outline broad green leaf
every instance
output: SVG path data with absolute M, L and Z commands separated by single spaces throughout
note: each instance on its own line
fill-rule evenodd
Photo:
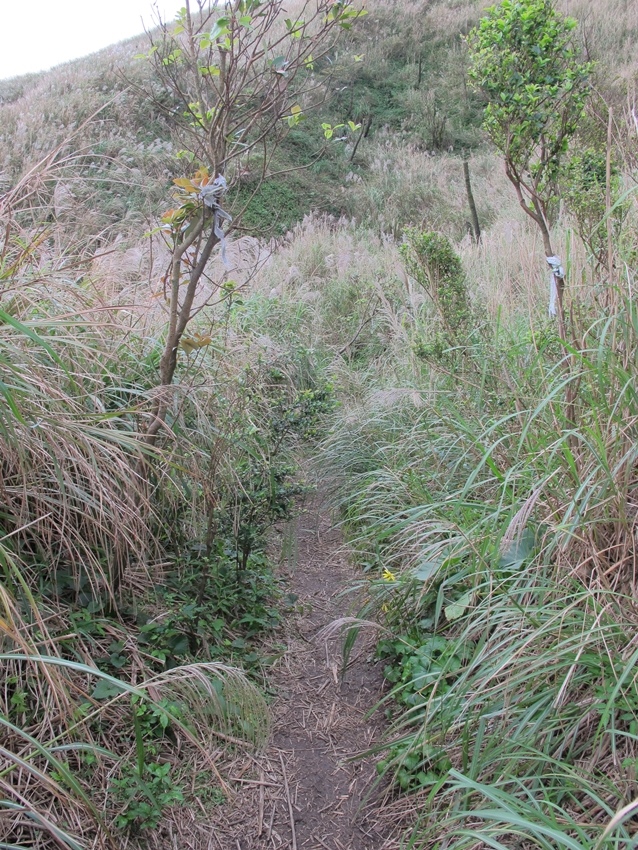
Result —
M 228 19 L 224 17 L 220 17 L 215 23 L 211 29 L 209 35 L 210 41 L 214 42 L 225 36 L 229 33 Z
M 453 621 L 462 617 L 472 603 L 474 591 L 468 591 L 456 601 L 444 607 L 444 612 L 448 621 Z
M 415 579 L 426 582 L 440 569 L 440 562 L 436 561 L 429 561 L 427 560 L 420 563 L 416 569 L 414 575 Z
M 112 699 L 120 694 L 125 692 L 126 688 L 119 687 L 116 683 L 101 678 L 97 683 L 91 695 L 93 699 L 100 700 L 105 700 Z

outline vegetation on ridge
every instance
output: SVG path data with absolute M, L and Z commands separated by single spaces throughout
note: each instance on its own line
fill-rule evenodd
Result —
M 388 738 L 376 744 L 388 847 L 620 848 L 634 845 L 638 782 L 635 612 L 638 317 L 633 297 L 638 252 L 635 63 L 627 46 L 637 36 L 628 3 L 616 0 L 605 10 L 585 0 L 505 0 L 481 17 L 481 3 L 377 3 L 365 17 L 347 3 L 319 3 L 314 29 L 299 3 L 246 0 L 201 19 L 184 15 L 130 50 L 151 58 L 135 60 L 124 46 L 38 77 L 1 83 L 0 391 L 1 527 L 0 635 L 4 685 L 1 696 L 0 843 L 15 847 L 166 846 L 175 809 L 188 804 L 202 823 L 230 792 L 220 750 L 262 745 L 268 738 L 267 668 L 277 650 L 259 644 L 293 605 L 268 556 L 268 532 L 289 517 L 306 485 L 298 468 L 299 451 L 312 452 L 332 492 L 368 602 L 359 614 L 384 626 L 377 653 L 387 681 Z M 549 270 L 540 254 L 538 221 L 563 269 L 561 328 L 547 315 Z M 250 92 L 241 81 L 263 26 L 284 48 L 259 70 Z M 469 163 L 482 233 L 479 245 L 468 233 L 463 157 Z M 518 91 L 509 73 L 513 37 L 525 61 Z M 232 66 L 237 76 L 231 109 L 217 87 Z M 489 99 L 485 135 L 482 97 L 467 84 L 467 70 Z M 245 214 L 235 232 L 220 211 Z M 211 191 L 223 171 L 230 192 Z

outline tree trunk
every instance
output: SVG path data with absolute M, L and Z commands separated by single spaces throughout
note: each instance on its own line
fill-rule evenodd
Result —
M 153 412 L 153 418 L 143 438 L 148 445 L 154 445 L 158 434 L 164 423 L 168 407 L 168 387 L 172 384 L 177 364 L 179 345 L 190 320 L 192 308 L 197 288 L 213 250 L 220 240 L 215 231 L 214 222 L 209 219 L 211 229 L 195 265 L 190 274 L 183 302 L 179 305 L 179 294 L 183 259 L 186 249 L 195 239 L 190 239 L 175 247 L 173 257 L 171 271 L 171 297 L 169 326 L 164 350 L 160 362 L 160 379 L 158 389 L 159 394 Z
M 612 166 L 613 122 L 613 111 L 611 107 L 609 109 L 607 141 L 606 164 L 606 215 L 607 243 L 608 287 L 608 306 L 612 307 L 615 300 L 613 266 L 614 268 L 613 233 L 613 226 L 611 214 L 612 206 L 611 178 Z
M 527 197 L 523 194 L 523 183 L 514 166 L 510 161 L 506 159 L 505 166 L 506 175 L 515 188 L 520 205 L 527 215 L 534 220 L 541 231 L 546 258 L 554 256 L 548 225 L 542 200 L 531 187 L 526 187 Z M 560 340 L 566 353 L 567 338 L 564 311 L 564 293 L 565 283 L 564 279 L 554 274 L 554 280 L 557 292 L 557 314 Z
M 480 243 L 481 233 L 479 220 L 472 189 L 470 176 L 469 163 L 468 159 L 464 157 L 463 162 L 463 168 L 466 190 L 470 212 L 474 238 L 477 245 Z
M 531 200 L 534 207 L 535 215 L 527 207 L 527 211 L 537 223 L 541 231 L 546 258 L 555 256 L 548 227 L 544 209 L 539 199 L 535 197 Z M 559 335 L 564 348 L 567 342 L 567 337 L 564 306 L 565 279 L 552 272 L 557 294 L 557 315 Z
M 353 148 L 350 158 L 350 162 L 353 162 L 357 151 L 362 139 L 367 137 L 372 121 L 372 117 L 370 114 L 365 121 L 362 127 L 358 137 Z

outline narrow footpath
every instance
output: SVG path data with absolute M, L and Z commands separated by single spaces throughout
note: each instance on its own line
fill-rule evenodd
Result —
M 352 583 L 353 572 L 343 548 L 343 538 L 331 520 L 329 510 L 316 497 L 287 530 L 282 571 L 288 581 L 288 591 L 297 596 L 294 612 L 287 617 L 285 652 L 271 674 L 271 685 L 276 697 L 273 705 L 274 725 L 271 744 L 264 754 L 242 761 L 230 775 L 237 795 L 220 808 L 220 820 L 212 826 L 209 847 L 229 850 L 388 850 L 394 846 L 377 829 L 378 802 L 374 797 L 375 758 L 356 758 L 378 740 L 383 720 L 381 711 L 371 718 L 367 716 L 383 692 L 380 666 L 372 660 L 373 643 L 361 639 L 356 645 L 346 673 L 342 679 L 340 640 L 327 641 L 322 629 L 350 612 L 352 596 L 346 592 Z

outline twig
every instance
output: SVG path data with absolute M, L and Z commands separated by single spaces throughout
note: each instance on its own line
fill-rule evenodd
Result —
M 339 356 L 343 356 L 347 352 L 349 348 L 353 346 L 364 329 L 375 317 L 378 306 L 378 304 L 374 306 L 372 313 L 360 325 L 352 339 L 338 351 Z M 374 295 L 370 302 L 371 304 L 374 299 Z
M 265 785 L 263 772 L 262 770 L 261 777 L 259 795 L 259 805 L 258 818 L 259 816 L 257 838 L 261 837 L 263 830 L 264 802 L 265 795 L 264 786 Z
M 335 801 L 332 801 L 318 811 L 318 814 L 322 814 L 330 809 L 334 808 L 336 804 Z
M 297 846 L 295 826 L 294 816 L 292 803 L 290 795 L 290 790 L 285 766 L 282 754 L 279 751 L 279 756 L 282 768 L 286 798 L 289 812 L 292 838 L 292 850 L 297 850 Z
M 256 780 L 246 779 L 239 777 L 229 777 L 229 781 L 236 782 L 242 784 L 254 785 L 256 786 L 279 787 L 278 783 L 266 781 L 265 779 Z
M 267 834 L 266 841 L 269 841 L 271 837 L 274 822 L 276 807 L 273 805 L 269 824 Z

